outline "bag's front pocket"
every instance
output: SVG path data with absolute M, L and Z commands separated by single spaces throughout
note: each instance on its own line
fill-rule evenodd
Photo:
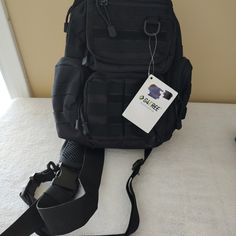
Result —
M 55 75 L 53 88 L 52 93 L 52 99 L 54 115 L 57 127 L 58 135 L 63 138 L 68 138 L 68 134 L 73 133 L 75 124 L 78 114 L 78 105 L 82 99 L 83 92 L 84 76 L 85 71 L 81 64 L 81 60 L 75 59 L 68 57 L 62 57 L 59 61 L 55 67 Z
M 177 120 L 176 128 L 179 129 L 183 126 L 181 120 L 185 118 L 187 111 L 187 104 L 189 100 L 191 92 L 191 86 L 192 70 L 192 66 L 190 62 L 187 58 L 183 57 L 176 63 L 174 67 L 172 77 L 172 82 L 171 82 L 173 87 L 178 93 L 178 95 L 175 101 L 175 105 Z
M 143 71 L 147 70 L 151 55 L 150 56 L 149 41 L 150 33 L 158 32 L 157 37 L 157 50 L 155 56 L 155 63 L 158 73 L 165 73 L 172 63 L 175 49 L 176 33 L 176 20 L 173 13 L 172 6 L 168 1 L 160 3 L 160 1 L 135 1 L 107 0 L 107 4 L 102 0 L 88 0 L 87 35 L 88 49 L 91 54 L 93 59 L 95 58 L 96 62 L 89 61 L 94 65 L 94 69 L 101 71 L 108 71 L 119 72 L 121 67 L 125 71 Z M 153 34 L 150 39 L 151 43 L 151 47 L 154 47 L 155 41 Z M 106 21 L 107 13 L 109 19 Z
M 83 108 L 80 112 L 80 122 L 83 130 L 83 134 L 89 136 L 90 141 L 98 146 L 122 148 L 142 148 L 155 145 L 154 144 L 156 137 L 155 131 L 153 130 L 148 134 L 127 120 L 121 115 L 144 82 L 146 78 L 146 74 L 134 73 L 131 74 L 127 73 L 99 73 L 97 72 L 92 74 L 85 84 L 84 91 Z

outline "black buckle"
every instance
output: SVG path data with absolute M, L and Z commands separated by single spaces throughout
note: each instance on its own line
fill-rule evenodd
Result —
M 146 21 L 145 19 L 144 26 L 144 31 L 146 35 L 150 37 L 158 35 L 160 31 L 161 25 L 160 21 L 153 20 L 147 19 Z M 156 26 L 155 30 L 153 31 L 148 30 L 148 25 L 155 26 Z
M 133 164 L 132 169 L 135 174 L 139 174 L 140 169 L 141 167 L 144 163 L 145 162 L 144 159 L 139 159 Z
M 35 199 L 34 194 L 36 190 L 39 185 L 38 182 L 36 182 L 33 178 L 33 176 L 31 176 L 29 181 L 26 186 L 20 194 L 19 194 L 21 198 L 27 205 L 31 206 L 36 200 L 36 197 Z
M 73 169 L 67 167 L 62 164 L 59 171 L 57 172 L 56 176 L 53 181 L 52 183 L 53 185 L 57 185 L 64 188 L 75 191 L 77 191 L 79 183 L 78 178 L 78 174 L 75 170 L 71 170 Z
M 26 186 L 20 194 L 20 196 L 25 203 L 30 206 L 31 205 L 36 201 L 36 198 L 34 197 L 34 193 L 41 183 L 49 181 L 51 181 L 55 176 L 56 171 L 58 171 L 58 167 L 55 163 L 51 162 L 50 161 L 47 165 L 47 169 L 41 172 L 35 174 L 29 178 L 29 181 Z

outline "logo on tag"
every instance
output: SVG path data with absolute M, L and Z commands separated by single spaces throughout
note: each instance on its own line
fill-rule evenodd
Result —
M 159 99 L 162 95 L 163 97 L 164 98 L 168 100 L 170 100 L 170 99 L 173 95 L 172 93 L 166 90 L 163 90 L 156 85 L 155 84 L 151 84 L 148 88 L 149 89 L 149 93 L 148 95 L 153 98 L 155 99 Z

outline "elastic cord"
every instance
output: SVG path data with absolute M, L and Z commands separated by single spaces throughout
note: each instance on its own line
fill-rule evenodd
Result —
M 155 70 L 155 56 L 157 48 L 157 35 L 155 34 L 154 36 L 149 36 L 149 49 L 151 57 L 148 69 L 148 77 L 150 74 L 154 74 Z M 154 47 L 153 50 L 151 44 L 152 38 L 152 37 L 154 37 Z

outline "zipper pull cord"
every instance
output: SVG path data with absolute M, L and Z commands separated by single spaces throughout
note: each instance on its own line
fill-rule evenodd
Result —
M 108 33 L 111 38 L 115 38 L 117 35 L 116 29 L 115 28 L 111 21 L 107 7 L 108 3 L 108 0 L 96 0 L 96 5 L 98 12 L 103 19 L 107 25 L 107 27 Z M 104 13 L 102 12 L 101 7 L 102 6 L 104 10 Z
M 104 6 L 104 10 L 108 20 L 109 24 L 108 25 L 108 29 L 107 27 L 109 35 L 109 36 L 113 38 L 117 36 L 117 33 L 115 28 L 111 21 L 108 10 L 106 6 Z

